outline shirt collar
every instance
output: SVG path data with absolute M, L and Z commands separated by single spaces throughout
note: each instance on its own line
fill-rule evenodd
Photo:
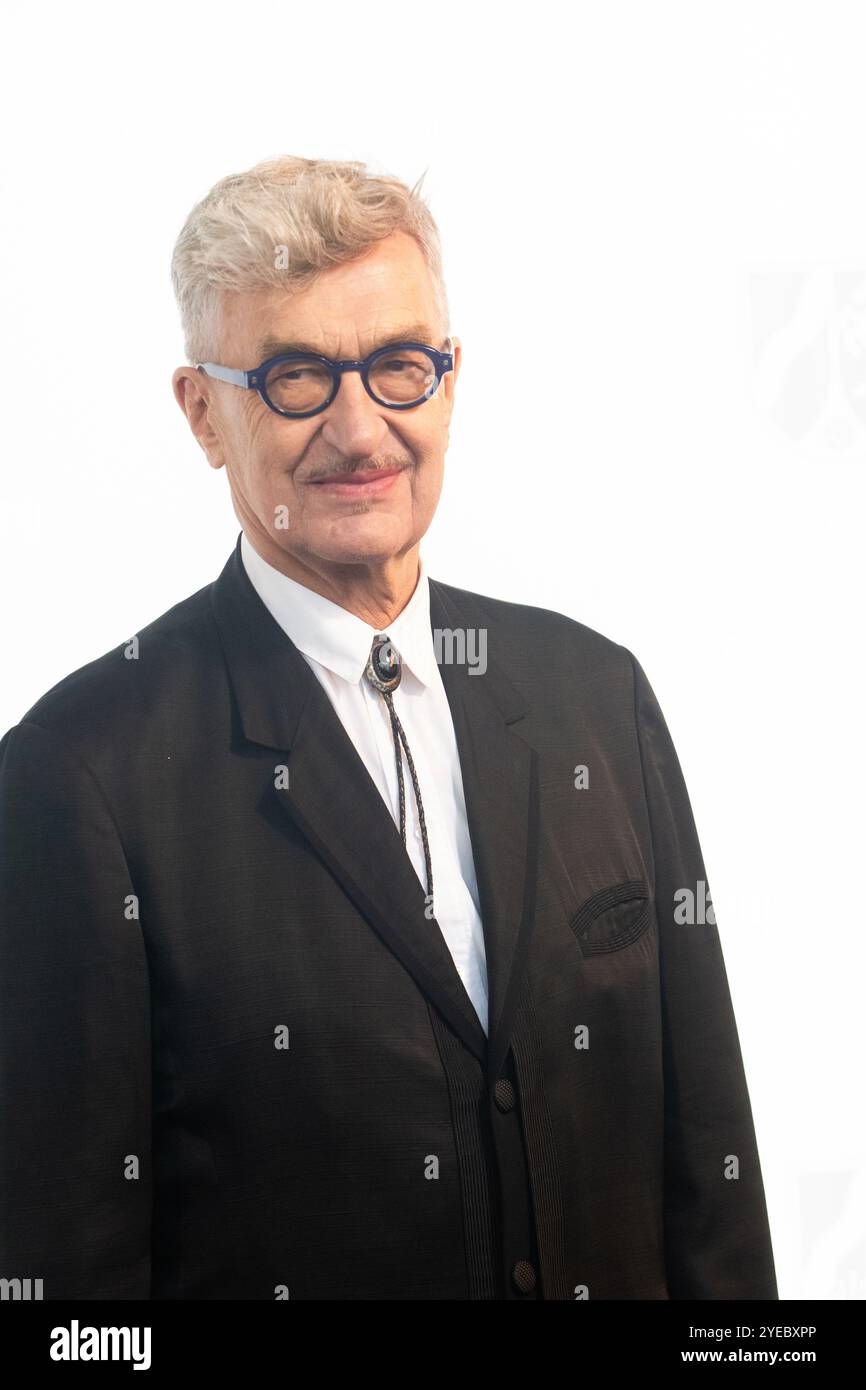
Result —
M 359 617 L 279 571 L 260 556 L 243 533 L 241 539 L 241 552 L 245 569 L 261 600 L 297 648 L 306 656 L 353 684 L 358 684 L 362 679 L 374 637 L 381 630 L 371 626 Z M 386 628 L 387 635 L 401 656 L 404 665 L 425 687 L 433 684 L 437 670 L 430 618 L 429 580 L 423 558 L 419 556 L 419 577 L 414 591 L 404 608 Z

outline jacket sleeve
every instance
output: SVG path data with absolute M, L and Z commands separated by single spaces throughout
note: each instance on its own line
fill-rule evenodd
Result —
M 93 776 L 57 733 L 25 721 L 9 730 L 0 744 L 0 1278 L 40 1280 L 43 1299 L 148 1299 L 150 1295 L 151 1144 L 150 1015 L 147 961 L 126 858 L 109 807 Z
M 762 1177 L 751 1109 L 728 982 L 699 841 L 680 764 L 657 700 L 639 663 L 631 656 L 634 669 L 635 711 L 653 852 L 663 1033 L 664 1103 L 664 1226 L 668 1291 L 672 1299 L 778 1299 L 778 1294 Z

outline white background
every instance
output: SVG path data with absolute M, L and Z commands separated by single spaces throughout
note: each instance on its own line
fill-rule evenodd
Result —
M 118 644 L 219 573 L 239 533 L 223 473 L 210 471 L 171 394 L 170 375 L 184 357 L 168 271 L 173 242 L 190 208 L 218 178 L 280 153 L 361 159 L 412 184 L 420 176 L 443 237 L 453 328 L 465 348 L 442 503 L 422 549 L 434 579 L 567 613 L 630 648 L 643 664 L 668 720 L 688 782 L 720 926 L 755 1115 L 782 1298 L 866 1296 L 866 1183 L 863 1122 L 863 902 L 862 535 L 866 450 L 865 13 L 856 3 L 455 4 L 208 4 L 168 6 L 46 5 L 5 13 L 2 92 L 2 464 L 3 730 L 65 674 Z M 550 400 L 531 391 L 532 380 L 558 385 Z

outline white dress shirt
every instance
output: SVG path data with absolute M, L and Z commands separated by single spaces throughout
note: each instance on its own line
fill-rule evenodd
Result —
M 422 797 L 433 875 L 435 924 L 439 926 L 485 1033 L 488 1029 L 488 996 L 485 946 L 459 757 L 450 709 L 435 655 L 431 626 L 429 584 L 423 559 L 419 559 L 420 578 L 408 603 L 385 631 L 402 658 L 402 679 L 392 698 L 412 753 Z M 262 602 L 297 647 L 320 682 L 399 828 L 399 793 L 393 732 L 385 700 L 363 677 L 376 629 L 354 614 L 281 573 L 258 555 L 244 533 L 241 542 L 242 559 L 247 573 Z M 426 864 L 411 775 L 403 754 L 407 851 L 426 894 Z

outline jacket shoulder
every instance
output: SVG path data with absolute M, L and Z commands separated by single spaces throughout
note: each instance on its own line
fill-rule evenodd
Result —
M 576 658 L 584 670 L 625 672 L 631 679 L 631 669 L 634 658 L 629 650 L 614 640 L 564 613 L 543 607 L 517 603 L 463 589 L 438 581 L 432 581 L 442 591 L 450 607 L 495 630 L 500 645 L 511 642 L 531 651 L 537 649 L 547 657 L 558 654 L 569 666 Z

